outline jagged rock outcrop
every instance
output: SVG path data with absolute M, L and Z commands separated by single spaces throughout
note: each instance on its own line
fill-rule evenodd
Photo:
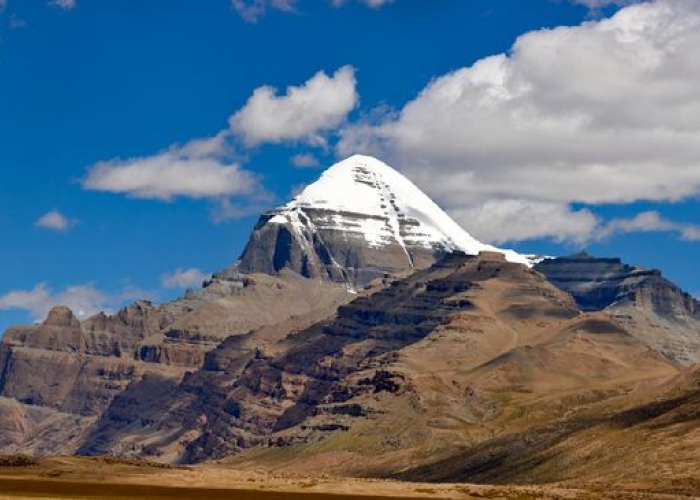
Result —
M 606 311 L 624 325 L 631 333 L 671 359 L 683 365 L 700 362 L 700 303 L 677 286 L 662 276 L 661 271 L 623 264 L 619 258 L 596 258 L 584 252 L 573 256 L 546 260 L 537 265 L 536 269 L 544 274 L 551 283 L 572 294 L 581 309 L 589 311 Z
M 5 404 L 0 410 L 0 425 L 23 428 L 26 432 L 13 434 L 19 441 L 8 441 L 0 450 L 12 450 L 37 440 L 37 432 L 50 421 L 73 427 L 73 435 L 80 434 L 100 417 L 118 395 L 147 375 L 177 383 L 188 370 L 196 371 L 204 363 L 206 353 L 212 350 L 227 336 L 244 334 L 259 327 L 285 322 L 298 315 L 317 313 L 323 318 L 350 297 L 341 286 L 313 282 L 295 275 L 275 276 L 231 276 L 225 280 L 211 280 L 203 290 L 189 291 L 182 299 L 159 306 L 146 302 L 140 302 L 124 308 L 114 315 L 99 314 L 81 323 L 67 307 L 54 308 L 43 323 L 35 326 L 9 328 L 0 342 L 0 396 L 17 405 Z M 83 439 L 62 440 L 58 432 L 55 440 L 49 436 L 34 449 L 46 453 L 72 453 Z M 17 415 L 24 414 L 15 405 L 23 406 L 32 417 L 13 423 Z
M 572 256 L 544 260 L 535 267 L 546 276 L 548 280 L 560 288 L 572 294 L 578 304 L 583 310 L 598 311 L 623 302 L 648 307 L 657 314 L 663 316 L 700 318 L 700 303 L 673 283 L 663 277 L 659 270 L 643 268 L 622 263 L 620 258 L 597 258 L 584 252 Z
M 133 384 L 114 400 L 112 404 L 95 425 L 78 450 L 80 454 L 94 455 L 113 454 L 130 457 L 150 456 L 161 461 L 181 461 L 183 456 L 183 445 L 199 437 L 201 430 L 207 421 L 200 408 L 205 405 L 215 411 L 219 411 L 213 399 L 225 394 L 231 377 L 240 374 L 250 361 L 289 335 L 307 328 L 333 315 L 339 304 L 347 300 L 343 294 L 343 299 L 332 303 L 325 301 L 305 314 L 295 315 L 282 322 L 257 329 L 245 334 L 228 337 L 213 351 L 207 354 L 203 368 L 194 374 L 186 376 L 182 383 L 161 377 L 148 376 Z M 318 288 L 328 296 L 328 288 L 322 284 Z M 195 388 L 200 383 L 205 386 L 205 390 L 200 391 Z

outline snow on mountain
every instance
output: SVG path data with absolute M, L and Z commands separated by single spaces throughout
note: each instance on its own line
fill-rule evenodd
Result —
M 276 210 L 268 222 L 274 224 L 289 224 L 298 230 L 333 230 L 364 237 L 368 246 L 378 248 L 397 243 L 403 248 L 411 263 L 411 248 L 439 249 L 445 251 L 460 251 L 474 255 L 482 251 L 494 251 L 503 253 L 509 261 L 532 266 L 533 258 L 508 250 L 504 250 L 479 242 L 463 229 L 424 193 L 407 178 L 378 159 L 366 156 L 356 155 L 334 165 L 323 173 L 320 179 L 307 187 L 287 205 Z M 314 211 L 314 218 L 307 217 L 309 211 Z

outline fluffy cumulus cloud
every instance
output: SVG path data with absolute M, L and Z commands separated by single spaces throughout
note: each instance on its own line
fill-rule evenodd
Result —
M 328 132 L 343 124 L 349 112 L 356 106 L 358 99 L 354 69 L 347 65 L 329 76 L 323 72 L 318 73 L 301 86 L 288 88 L 286 95 L 278 95 L 274 88 L 265 86 L 255 90 L 245 106 L 229 118 L 229 126 L 210 138 L 193 140 L 183 145 L 174 145 L 154 155 L 103 161 L 92 166 L 82 180 L 83 189 L 123 194 L 131 197 L 167 201 L 180 197 L 196 199 L 210 199 L 214 201 L 213 216 L 215 223 L 255 213 L 268 206 L 273 197 L 261 185 L 260 178 L 234 161 L 234 149 L 254 146 L 267 142 L 302 141 L 324 146 Z M 314 157 L 303 155 L 294 160 L 300 166 L 311 166 Z
M 583 244 L 595 238 L 600 229 L 600 219 L 587 209 L 574 210 L 565 204 L 544 201 L 506 200 L 491 200 L 483 204 L 451 211 L 450 215 L 476 238 L 493 243 L 500 243 L 550 237 L 559 242 L 573 242 L 577 244 Z
M 166 274 L 161 277 L 161 287 L 168 289 L 183 289 L 200 287 L 204 281 L 211 276 L 196 268 L 182 269 L 184 268 L 179 268 L 171 273 Z
M 233 132 L 242 138 L 247 145 L 251 146 L 263 143 L 277 143 L 287 141 L 305 140 L 316 143 L 323 141 L 321 133 L 339 126 L 358 102 L 354 67 L 346 66 L 339 69 L 331 76 L 321 71 L 302 85 L 295 87 L 289 87 L 284 95 L 279 95 L 276 88 L 268 86 L 257 88 L 244 107 L 231 118 L 230 125 Z
M 79 319 L 85 319 L 99 312 L 110 308 L 114 299 L 104 292 L 90 285 L 71 286 L 59 292 L 55 292 L 45 284 L 41 283 L 29 290 L 15 290 L 0 296 L 0 310 L 20 309 L 28 311 L 35 320 L 40 321 L 46 317 L 51 308 L 58 306 L 68 306 Z
M 680 239 L 688 241 L 700 241 L 700 225 L 678 222 L 670 220 L 664 217 L 656 211 L 647 211 L 628 219 L 623 218 L 613 219 L 606 224 L 597 232 L 596 237 L 602 239 L 621 233 L 642 232 L 667 232 L 676 233 Z
M 663 232 L 675 234 L 679 239 L 686 241 L 700 241 L 700 225 L 670 220 L 656 211 L 646 211 L 629 218 L 616 218 L 606 221 L 587 208 L 575 209 L 566 204 L 519 200 L 492 200 L 480 205 L 465 209 L 452 211 L 453 218 L 469 230 L 477 238 L 494 243 L 501 243 L 542 238 L 549 238 L 559 242 L 569 242 L 579 245 L 585 245 L 595 241 L 605 240 L 620 234 L 647 232 Z
M 166 200 L 170 200 L 177 197 L 186 197 L 195 199 L 250 195 L 259 189 L 256 176 L 240 167 L 237 163 L 228 161 L 225 154 L 226 146 L 221 135 L 211 139 L 193 141 L 183 146 L 174 146 L 153 156 L 133 158 L 124 160 L 119 159 L 100 162 L 92 167 L 82 182 L 84 189 L 126 194 L 133 197 Z
M 660 0 L 627 6 L 608 19 L 567 27 L 531 32 L 520 37 L 508 54 L 495 55 L 436 79 L 403 108 L 377 121 L 357 124 L 344 130 L 339 153 L 362 152 L 380 154 L 402 169 L 452 211 L 473 216 L 488 210 L 499 212 L 520 204 L 529 211 L 549 210 L 551 222 L 530 221 L 531 235 L 525 228 L 509 227 L 498 239 L 520 239 L 545 235 L 560 235 L 562 216 L 585 228 L 591 224 L 587 213 L 570 209 L 570 204 L 628 203 L 640 200 L 663 201 L 681 200 L 700 193 L 700 60 L 696 55 L 700 42 L 700 0 Z
M 134 197 L 167 200 L 180 196 L 195 198 L 220 197 L 226 195 L 245 194 L 250 192 L 254 185 L 254 177 L 234 164 L 229 165 L 223 164 L 212 158 L 195 159 L 168 152 L 149 157 L 137 158 L 122 161 L 116 160 L 98 163 L 83 182 L 86 189 L 128 194 Z
M 57 210 L 51 210 L 42 216 L 35 222 L 35 226 L 40 228 L 58 232 L 66 232 L 77 223 L 77 221 L 69 218 Z

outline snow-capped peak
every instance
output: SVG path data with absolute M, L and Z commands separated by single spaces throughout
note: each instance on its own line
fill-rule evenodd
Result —
M 320 179 L 307 187 L 287 205 L 278 209 L 270 223 L 291 223 L 295 226 L 301 224 L 299 216 L 313 210 L 317 215 L 311 219 L 317 227 L 363 234 L 369 246 L 377 247 L 396 242 L 405 249 L 414 247 L 439 248 L 450 251 L 458 250 L 474 255 L 482 251 L 495 251 L 503 253 L 509 261 L 532 265 L 531 260 L 527 257 L 510 250 L 502 250 L 478 241 L 463 229 L 425 194 L 407 178 L 378 159 L 369 156 L 355 155 L 332 166 L 323 173 Z M 304 225 L 311 223 L 309 217 L 303 217 Z

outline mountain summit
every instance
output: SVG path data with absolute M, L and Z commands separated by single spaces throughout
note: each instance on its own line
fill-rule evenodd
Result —
M 306 277 L 319 278 L 361 286 L 381 275 L 414 268 L 428 267 L 444 254 L 457 250 L 474 256 L 482 251 L 502 252 L 508 261 L 530 265 L 529 258 L 509 250 L 501 250 L 478 241 L 464 230 L 410 180 L 384 163 L 372 157 L 355 155 L 331 167 L 314 183 L 307 187 L 289 203 L 265 214 L 260 219 L 235 269 L 240 272 L 274 274 L 288 268 Z

